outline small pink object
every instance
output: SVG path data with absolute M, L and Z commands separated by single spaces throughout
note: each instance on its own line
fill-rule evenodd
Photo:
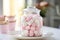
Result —
M 30 30 L 29 35 L 31 37 L 35 36 L 34 35 L 34 31 Z
M 36 31 L 40 30 L 40 27 L 38 25 L 35 29 Z
M 41 1 L 43 2 L 40 2 L 40 6 L 43 7 L 49 6 L 48 5 L 49 3 L 45 1 Z
M 30 30 L 30 26 L 26 26 L 26 30 Z
M 36 27 L 37 27 L 36 23 L 32 23 L 31 30 L 35 31 Z
M 31 20 L 33 18 L 29 16 L 30 17 L 26 17 L 25 21 L 26 19 L 26 23 L 27 22 Z
M 22 29 L 25 30 L 30 30 L 30 26 L 22 26 Z
M 32 25 L 31 30 L 35 31 L 35 27 L 33 26 Z
M 40 35 L 39 31 L 36 31 L 34 32 L 36 37 L 40 36 Z
M 37 26 L 35 22 L 33 22 L 32 24 L 32 28 L 33 27 Z

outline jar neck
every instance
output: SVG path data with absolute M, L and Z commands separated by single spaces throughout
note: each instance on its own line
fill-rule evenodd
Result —
M 27 6 L 31 7 L 29 6 L 35 6 L 37 0 L 27 0 Z

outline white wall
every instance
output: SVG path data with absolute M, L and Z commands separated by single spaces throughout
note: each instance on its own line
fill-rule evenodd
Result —
M 3 13 L 3 0 L 0 0 L 0 15 L 4 14 Z

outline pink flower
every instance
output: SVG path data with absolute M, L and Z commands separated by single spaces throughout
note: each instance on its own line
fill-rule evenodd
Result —
M 44 1 L 40 3 L 40 6 L 43 7 L 48 6 L 50 4 L 48 2 Z

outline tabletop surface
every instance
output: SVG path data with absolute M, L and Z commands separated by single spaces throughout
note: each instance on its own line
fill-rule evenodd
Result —
M 43 33 L 53 33 L 52 37 L 45 39 L 48 40 L 60 40 L 60 29 L 48 27 L 46 26 L 45 26 L 41 29 L 43 29 Z M 18 40 L 13 37 L 14 36 L 4 34 L 0 34 L 0 40 Z

